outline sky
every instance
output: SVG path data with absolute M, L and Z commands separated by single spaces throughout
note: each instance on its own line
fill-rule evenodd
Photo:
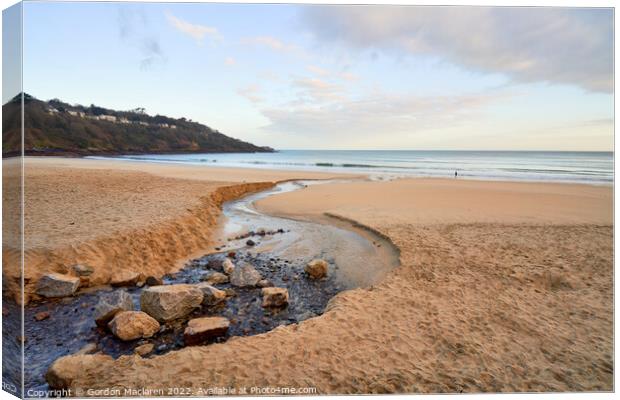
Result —
M 476 150 L 613 150 L 613 13 L 611 9 L 383 6 L 345 6 L 147 3 L 78 3 L 26 2 L 23 10 L 24 48 L 24 91 L 40 99 L 58 98 L 70 103 L 91 104 L 122 110 L 144 107 L 147 113 L 190 118 L 236 138 L 280 149 L 447 149 Z M 11 95 L 3 93 L 3 102 Z

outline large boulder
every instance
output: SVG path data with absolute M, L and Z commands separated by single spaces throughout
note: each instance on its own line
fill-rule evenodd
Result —
M 168 285 L 156 286 L 147 288 L 142 291 L 140 301 L 142 310 L 160 322 L 168 321 L 184 317 L 191 313 L 195 308 L 200 307 L 203 300 L 203 291 L 193 285 L 185 284 L 176 284 L 174 285 Z
M 287 288 L 271 287 L 266 287 L 261 290 L 263 298 L 262 307 L 282 307 L 287 305 L 289 300 L 289 294 Z
M 233 272 L 235 268 L 235 266 L 233 262 L 228 258 L 227 258 L 222 262 L 222 266 L 223 272 L 227 275 L 231 275 Z
M 159 331 L 160 325 L 156 320 L 144 312 L 140 311 L 122 311 L 115 316 L 109 323 L 108 326 L 111 332 L 117 337 L 122 340 L 127 341 L 143 338 L 151 337 Z
M 199 344 L 208 339 L 226 335 L 230 324 L 229 320 L 223 317 L 204 317 L 190 320 L 184 332 L 184 341 L 186 345 L 194 345 Z
M 109 321 L 111 321 L 117 313 L 124 311 L 130 311 L 134 310 L 134 304 L 130 294 L 123 290 L 117 290 L 103 295 L 95 307 L 95 321 L 98 326 L 102 327 L 106 327 Z
M 305 266 L 304 270 L 308 276 L 312 279 L 320 279 L 326 277 L 328 273 L 328 263 L 324 260 L 320 259 L 316 259 L 311 261 Z
M 262 278 L 261 274 L 257 271 L 254 267 L 247 263 L 244 263 L 235 267 L 230 277 L 230 281 L 233 286 L 240 287 L 255 287 Z
M 227 296 L 225 291 L 216 288 L 211 285 L 207 282 L 201 282 L 195 286 L 202 291 L 203 295 L 203 299 L 202 304 L 205 305 L 214 305 L 219 303 L 225 300 Z
M 135 286 L 138 282 L 140 278 L 140 274 L 136 272 L 129 270 L 121 270 L 113 274 L 110 280 L 110 284 L 115 287 L 124 286 Z
M 38 282 L 36 292 L 40 296 L 51 298 L 56 297 L 65 297 L 73 295 L 78 288 L 80 282 L 79 278 L 56 273 L 50 273 L 42 276 Z
M 98 354 L 80 354 L 64 356 L 58 359 L 49 367 L 46 373 L 45 378 L 50 388 L 55 390 L 64 389 L 71 388 L 73 380 L 83 375 L 85 371 L 91 368 L 105 366 L 111 367 L 114 361 L 112 357 L 108 355 Z

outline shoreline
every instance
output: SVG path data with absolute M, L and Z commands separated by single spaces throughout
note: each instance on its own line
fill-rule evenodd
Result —
M 365 178 L 370 180 L 373 175 L 373 171 L 352 171 L 336 166 L 321 169 L 303 168 L 295 168 L 291 166 L 280 168 L 263 167 L 262 165 L 235 166 L 217 165 L 213 163 L 197 163 L 166 161 L 143 160 L 127 158 L 128 159 L 101 156 L 67 157 L 61 156 L 57 157 L 33 156 L 26 155 L 23 160 L 87 160 L 94 163 L 99 162 L 107 162 L 128 167 L 135 166 L 130 169 L 147 169 L 134 167 L 142 164 L 156 166 L 170 166 L 212 170 L 238 170 L 250 172 L 255 172 L 259 171 L 274 174 L 298 174 L 302 180 L 306 175 L 317 175 L 338 177 Z M 376 179 L 376 181 L 385 181 L 407 179 L 435 179 L 453 181 L 467 181 L 511 183 L 555 184 L 564 185 L 579 185 L 613 187 L 615 181 L 590 180 L 581 180 L 525 179 L 515 178 L 509 179 L 497 177 L 470 176 L 461 172 L 457 179 L 451 174 L 447 176 L 404 174 L 395 177 L 393 173 L 381 172 L 386 176 L 390 176 L 389 179 Z M 212 155 L 227 154 L 225 153 L 206 153 Z
M 613 386 L 613 305 L 613 247 L 612 194 L 610 188 L 570 185 L 530 184 L 414 179 L 385 182 L 359 181 L 343 184 L 316 185 L 297 192 L 274 196 L 256 204 L 262 210 L 267 204 L 276 215 L 296 214 L 315 216 L 330 213 L 366 226 L 389 238 L 400 251 L 400 266 L 371 288 L 347 290 L 331 299 L 324 315 L 254 336 L 230 338 L 226 343 L 186 348 L 157 357 L 123 356 L 115 360 L 100 354 L 63 357 L 56 365 L 66 388 L 145 387 L 149 388 L 220 386 L 284 385 L 292 387 L 313 386 L 320 393 L 408 393 L 513 391 L 609 391 Z M 151 166 L 161 179 L 180 179 L 180 167 L 166 168 Z M 109 172 L 109 168 L 82 168 L 66 165 L 57 171 L 68 170 L 67 174 Z M 464 201 L 451 202 L 461 189 L 484 202 Z M 191 181 L 209 182 L 208 175 L 186 179 L 179 180 L 189 188 Z M 545 204 L 546 209 L 531 208 L 533 203 L 523 202 L 523 196 Z M 247 170 L 237 171 L 239 181 L 247 180 Z M 603 212 L 587 212 L 602 206 Z

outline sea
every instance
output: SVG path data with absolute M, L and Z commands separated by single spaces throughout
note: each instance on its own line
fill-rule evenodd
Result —
M 406 177 L 422 177 L 455 178 L 455 171 L 460 179 L 563 182 L 594 184 L 613 184 L 614 174 L 614 152 L 512 151 L 469 151 L 367 150 L 281 150 L 274 153 L 215 153 L 193 154 L 159 154 L 131 155 L 111 157 L 89 157 L 98 159 L 109 158 L 154 163 L 186 164 L 210 166 L 333 172 L 367 173 L 373 180 L 389 180 Z

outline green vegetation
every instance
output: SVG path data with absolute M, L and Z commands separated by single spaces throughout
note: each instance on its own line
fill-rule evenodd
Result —
M 183 118 L 177 119 L 159 115 L 151 116 L 147 114 L 140 108 L 129 111 L 117 111 L 95 106 L 71 105 L 56 99 L 45 102 L 24 93 L 24 152 L 30 155 L 71 155 L 75 156 L 160 153 L 203 153 L 226 152 L 273 152 L 271 148 L 257 146 L 225 135 L 207 126 Z M 21 141 L 21 96 L 17 96 L 3 106 L 3 156 L 18 155 Z

